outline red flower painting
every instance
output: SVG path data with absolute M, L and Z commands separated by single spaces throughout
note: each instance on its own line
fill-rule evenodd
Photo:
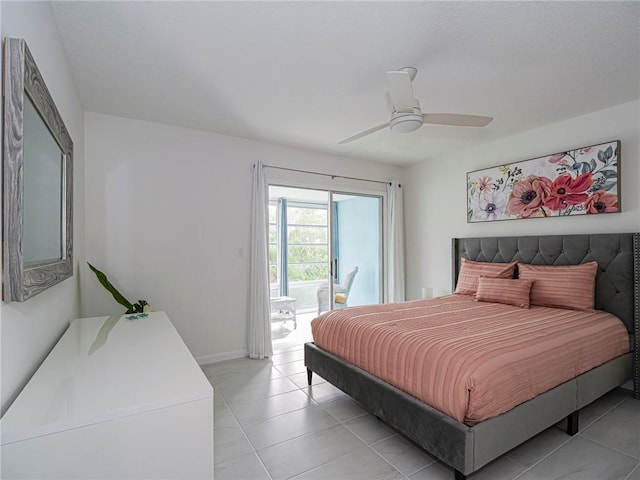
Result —
M 591 214 L 598 213 L 618 212 L 618 196 L 609 193 L 603 190 L 599 190 L 594 193 L 591 196 L 588 200 L 585 205 L 587 213 Z
M 550 193 L 553 185 L 548 178 L 531 175 L 524 180 L 515 184 L 509 198 L 506 209 L 507 213 L 511 215 L 515 215 L 521 218 L 526 218 L 538 216 L 545 216 L 544 204 Z
M 619 212 L 618 157 L 620 149 L 620 141 L 612 142 L 580 148 L 534 159 L 499 166 L 469 173 L 467 179 L 467 218 L 469 222 L 474 222 L 511 219 Z
M 585 173 L 580 175 L 574 179 L 568 172 L 557 177 L 554 181 L 549 195 L 545 201 L 545 206 L 552 210 L 559 210 L 566 209 L 571 205 L 578 205 L 587 201 L 589 197 L 587 192 L 593 184 L 592 173 Z

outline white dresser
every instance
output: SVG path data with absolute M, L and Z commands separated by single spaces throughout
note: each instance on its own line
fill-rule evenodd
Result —
M 1 455 L 1 479 L 24 478 L 83 478 L 135 479 L 140 478 L 213 479 L 213 389 L 165 313 L 153 312 L 145 318 L 129 320 L 129 315 L 74 320 L 60 340 L 0 421 Z

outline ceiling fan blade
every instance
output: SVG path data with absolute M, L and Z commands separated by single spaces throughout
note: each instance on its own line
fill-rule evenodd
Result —
M 401 112 L 411 112 L 416 104 L 416 100 L 414 95 L 411 78 L 409 72 L 405 71 L 387 71 L 387 80 L 391 99 L 396 111 Z
M 338 144 L 346 144 L 363 137 L 389 126 L 389 122 L 386 123 L 381 125 L 377 126 L 357 134 L 353 136 L 339 142 Z
M 461 114 L 441 113 L 428 113 L 423 115 L 423 123 L 455 126 L 476 127 L 486 127 L 493 119 L 493 117 L 474 115 Z

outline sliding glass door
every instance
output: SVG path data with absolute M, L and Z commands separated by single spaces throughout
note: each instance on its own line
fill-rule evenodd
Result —
M 382 197 L 376 196 L 347 193 L 330 192 L 331 234 L 331 271 L 334 288 L 333 296 L 334 301 L 326 310 L 350 306 L 382 303 Z
M 310 340 L 309 321 L 322 312 L 351 306 L 380 303 L 382 299 L 382 197 L 376 196 L 277 186 L 271 185 L 269 189 L 269 262 L 272 332 L 274 342 L 284 339 Z
M 269 261 L 271 297 L 291 297 L 295 299 L 296 310 L 301 311 L 316 310 L 316 288 L 326 282 L 329 259 L 329 227 L 328 192 L 313 190 L 274 186 L 270 186 L 269 217 Z

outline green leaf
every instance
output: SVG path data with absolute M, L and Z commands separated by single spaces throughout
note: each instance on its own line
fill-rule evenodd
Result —
M 604 183 L 601 188 L 602 190 L 609 191 L 617 185 L 617 182 L 615 181 L 608 181 Z
M 104 273 L 97 269 L 92 265 L 88 261 L 87 263 L 89 267 L 96 275 L 99 281 L 112 295 L 115 300 L 120 304 L 127 308 L 127 314 L 134 313 L 134 306 L 112 285 L 109 281 Z
M 602 170 L 599 172 L 605 179 L 617 178 L 617 171 L 613 170 Z
M 607 158 L 606 160 L 604 153 L 600 150 L 597 154 L 599 162 L 605 163 L 607 162 Z
M 581 169 L 581 173 L 583 174 L 591 172 L 591 166 L 589 163 L 585 162 L 581 162 L 582 167 Z
M 604 153 L 605 158 L 608 160 L 612 158 L 613 154 L 613 150 L 611 146 L 609 146 Z

